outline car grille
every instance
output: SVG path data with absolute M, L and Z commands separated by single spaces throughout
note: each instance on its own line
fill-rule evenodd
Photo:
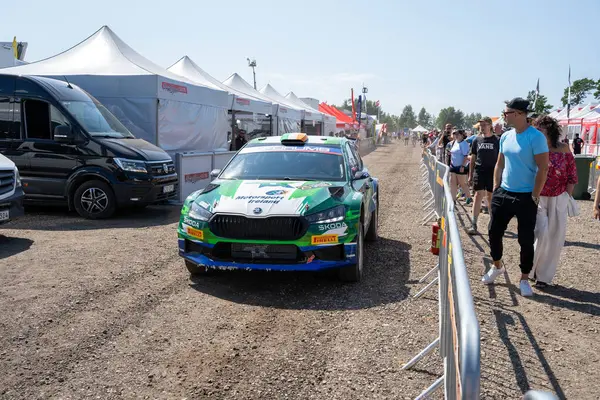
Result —
M 174 174 L 175 172 L 175 166 L 172 160 L 166 160 L 161 162 L 149 162 L 147 163 L 150 169 L 149 172 L 154 176 L 160 176 Z M 166 165 L 166 171 L 164 170 Z
M 15 185 L 15 173 L 12 169 L 10 170 L 0 170 L 0 196 L 8 193 L 12 191 Z
M 285 264 L 295 264 L 307 261 L 304 256 L 297 246 L 286 244 L 266 244 L 240 243 L 229 243 L 219 242 L 212 250 L 211 257 L 218 260 L 251 263 L 255 263 L 270 264 L 274 263 Z
M 305 219 L 300 217 L 279 217 L 257 218 L 248 218 L 243 216 L 231 215 L 221 215 L 217 214 L 211 220 L 209 226 L 211 231 L 217 236 L 224 238 L 244 240 L 274 240 L 287 241 L 296 240 L 302 237 L 308 229 L 308 225 Z

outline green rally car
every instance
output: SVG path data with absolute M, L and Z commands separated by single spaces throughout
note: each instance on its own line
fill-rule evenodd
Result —
M 303 133 L 293 133 L 277 137 L 258 138 L 247 143 L 223 169 L 210 172 L 215 179 L 204 189 L 193 193 L 185 200 L 178 229 L 179 252 L 192 276 L 202 275 L 212 268 L 229 269 L 304 271 L 338 268 L 341 280 L 360 281 L 363 271 L 364 242 L 377 240 L 378 218 L 378 180 L 370 175 L 353 145 L 345 138 L 310 136 Z

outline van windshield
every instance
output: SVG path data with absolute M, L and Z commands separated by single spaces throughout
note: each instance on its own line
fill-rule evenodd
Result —
M 132 138 L 134 137 L 122 123 L 108 110 L 100 102 L 90 101 L 63 101 L 62 104 L 73 116 L 77 121 L 90 135 L 95 136 L 121 138 Z

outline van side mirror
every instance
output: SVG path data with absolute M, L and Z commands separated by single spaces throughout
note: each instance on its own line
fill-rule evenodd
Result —
M 210 178 L 213 179 L 214 179 L 220 174 L 221 170 L 222 169 L 213 169 L 210 173 Z
M 64 125 L 57 125 L 54 130 L 54 140 L 59 143 L 63 143 L 68 144 L 73 143 L 75 139 L 75 136 L 70 126 Z

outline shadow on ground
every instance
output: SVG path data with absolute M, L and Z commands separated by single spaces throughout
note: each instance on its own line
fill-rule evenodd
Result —
M 60 231 L 94 230 L 99 229 L 140 228 L 167 225 L 179 221 L 181 207 L 177 205 L 165 205 L 163 206 L 153 206 L 142 209 L 128 208 L 119 209 L 112 218 L 101 220 L 90 220 L 80 217 L 77 213 L 69 211 L 62 207 L 27 207 L 24 216 L 11 223 L 7 228 L 15 230 Z
M 8 257 L 16 255 L 29 249 L 33 243 L 33 241 L 27 238 L 9 237 L 0 234 L 0 259 L 8 258 Z
M 364 277 L 360 283 L 351 284 L 340 282 L 333 271 L 317 272 L 275 272 L 253 271 L 219 271 L 216 275 L 195 280 L 191 287 L 196 291 L 237 303 L 282 309 L 337 310 L 349 310 L 364 309 L 402 301 L 408 297 L 409 289 L 406 285 L 410 274 L 410 245 L 396 240 L 381 238 L 376 242 L 367 244 L 365 254 Z

